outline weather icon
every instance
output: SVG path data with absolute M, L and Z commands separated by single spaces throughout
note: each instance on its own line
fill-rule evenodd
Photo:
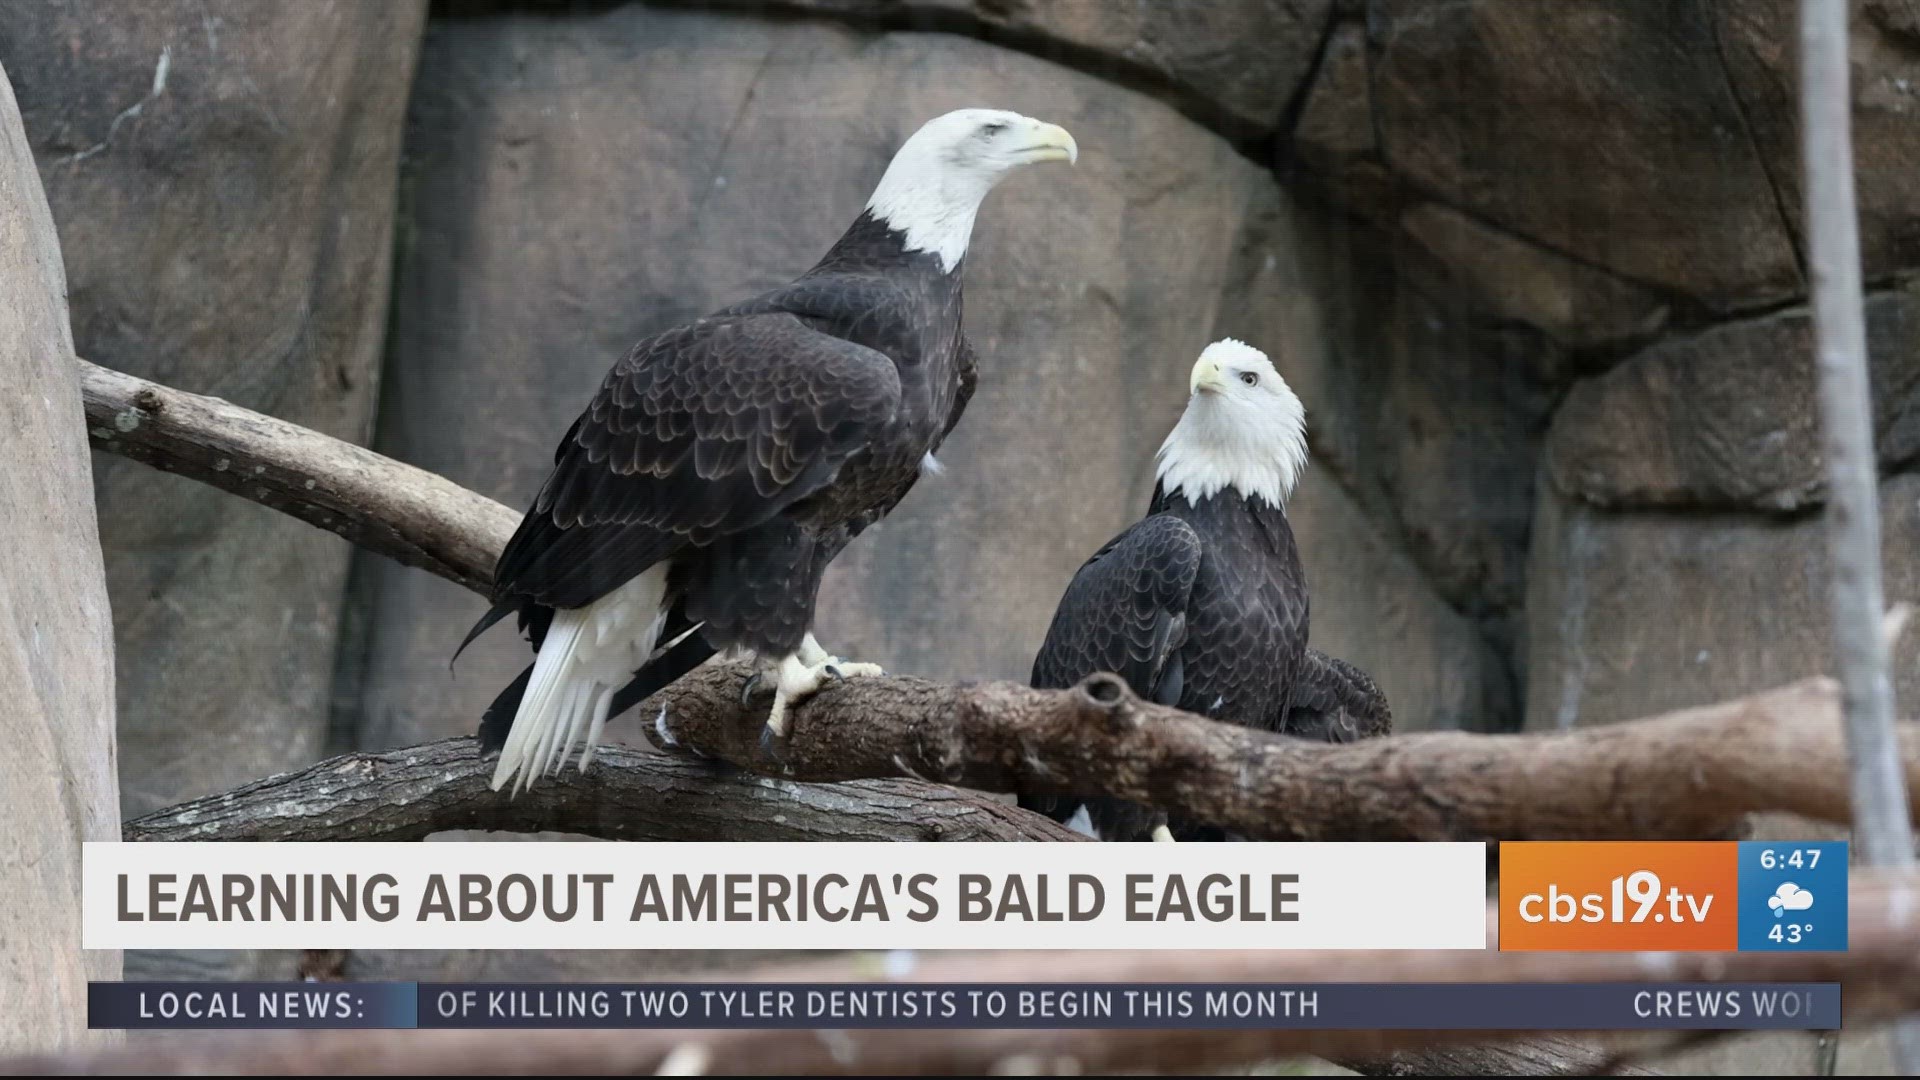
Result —
M 1777 918 L 1782 918 L 1787 911 L 1803 911 L 1811 908 L 1814 900 L 1813 894 L 1792 882 L 1783 882 L 1766 902 Z

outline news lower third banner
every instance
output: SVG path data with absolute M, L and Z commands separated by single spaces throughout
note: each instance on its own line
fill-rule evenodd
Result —
M 754 950 L 1133 949 L 1484 949 L 1487 945 L 1486 845 L 1479 843 L 1118 844 L 680 843 L 447 843 L 87 843 L 83 863 L 83 945 L 97 949 L 750 949 Z
M 1836 984 L 1591 983 L 1587 984 L 1084 984 L 792 983 L 482 984 L 394 983 L 94 983 L 89 986 L 89 1027 L 118 1029 L 488 1029 L 1022 1029 L 1619 1030 L 1831 1030 L 1841 1027 L 1841 988 Z
M 1488 947 L 1486 847 L 1478 843 L 1026 844 L 748 843 L 475 843 L 88 843 L 83 858 L 84 945 L 104 949 L 1025 949 L 1479 949 Z M 1838 951 L 1847 948 L 1848 848 L 1846 842 L 1522 842 L 1500 844 L 1497 948 L 1524 951 Z

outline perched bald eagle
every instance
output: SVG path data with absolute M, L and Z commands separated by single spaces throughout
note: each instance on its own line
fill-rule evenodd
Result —
M 1335 741 L 1374 733 L 1387 716 L 1384 698 L 1360 669 L 1308 650 L 1309 593 L 1285 505 L 1307 461 L 1303 405 L 1261 351 L 1228 338 L 1207 346 L 1192 369 L 1188 407 L 1158 452 L 1156 488 L 1146 517 L 1107 543 L 1080 568 L 1065 592 L 1034 664 L 1031 683 L 1040 688 L 1069 688 L 1094 671 L 1118 673 L 1141 697 L 1221 721 Z M 1021 803 L 1105 839 L 1220 839 L 1225 835 L 1196 823 L 1172 821 L 1150 808 L 1108 797 L 1024 796 Z
M 466 640 L 513 612 L 535 647 L 536 659 L 490 706 L 478 731 L 482 749 L 502 748 L 492 787 L 555 770 L 577 749 L 584 769 L 607 720 L 720 650 L 752 653 L 758 668 L 742 695 L 770 686 L 769 734 L 784 736 L 787 710 L 829 679 L 880 673 L 875 665 L 844 663 L 820 648 L 810 631 L 822 572 L 850 540 L 901 501 L 958 419 L 972 391 L 976 367 L 961 328 L 963 264 L 977 210 L 1003 176 L 1027 163 L 1078 157 L 1072 136 L 1056 126 L 1003 110 L 966 109 L 933 119 L 902 144 L 858 218 L 815 267 L 790 284 L 642 341 L 615 365 L 557 449 L 554 468 L 497 564 L 492 606 Z

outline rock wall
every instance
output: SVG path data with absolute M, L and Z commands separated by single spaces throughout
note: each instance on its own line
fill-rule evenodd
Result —
M 371 434 L 385 328 L 398 142 L 426 0 L 261 4 L 240 0 L 175 0 L 123 5 L 64 1 L 0 6 L 0 60 L 14 77 L 26 129 L 64 249 L 74 344 L 86 359 L 196 392 L 208 393 L 357 442 Z M 350 547 L 335 537 L 224 493 L 102 453 L 93 471 L 116 641 L 120 792 L 129 816 L 311 762 L 325 753 Z M 133 953 L 128 971 L 150 977 L 291 977 L 291 957 L 227 953 Z
M 1574 387 L 1557 412 L 1546 445 L 1545 466 L 1558 489 L 1596 506 L 1633 509 L 1668 507 L 1760 511 L 1793 511 L 1821 505 L 1823 485 L 1812 318 L 1803 306 L 1773 314 L 1721 323 L 1697 333 L 1677 334 Z M 1871 292 L 1865 303 L 1877 451 L 1884 469 L 1901 469 L 1920 451 L 1920 291 L 1909 285 Z
M 1831 669 L 1819 447 L 1803 254 L 1794 5 L 1788 0 L 1569 0 L 1565 3 L 1374 1 L 1340 7 L 1275 168 L 1331 214 L 1353 215 L 1379 234 L 1380 265 L 1462 327 L 1502 333 L 1511 352 L 1468 350 L 1482 366 L 1452 393 L 1430 381 L 1387 441 L 1354 455 L 1362 475 L 1378 469 L 1392 498 L 1367 504 L 1374 520 L 1397 520 L 1410 553 L 1458 610 L 1494 612 L 1482 624 L 1515 673 L 1521 724 L 1538 730 L 1617 721 L 1724 698 Z M 1852 20 L 1853 121 L 1882 485 L 1888 599 L 1920 600 L 1920 550 L 1910 543 L 1920 506 L 1914 463 L 1915 269 L 1920 267 L 1920 192 L 1911 163 L 1920 149 L 1920 28 L 1908 4 L 1856 0 Z M 1813 1050 L 1811 1040 L 1744 1039 L 1679 1063 L 1682 1071 L 1770 1071 Z M 1424 443 L 1455 461 L 1464 442 L 1485 451 L 1455 477 L 1409 468 L 1409 451 Z M 1464 538 L 1494 534 L 1507 571 L 1458 574 Z M 1886 1069 L 1886 1044 L 1850 1035 L 1841 1046 L 1843 1072 Z M 1909 635 L 1895 651 L 1900 700 L 1920 701 L 1920 644 Z M 1452 504 L 1476 525 L 1437 531 Z M 1418 351 L 1429 372 L 1445 371 L 1444 348 Z
M 1517 536 L 1524 569 L 1470 583 L 1480 604 L 1508 595 L 1508 633 L 1529 726 L 1592 722 L 1709 700 L 1828 668 L 1818 516 L 1822 497 L 1804 276 L 1792 4 L 1573 0 L 1557 4 L 1376 2 L 1338 13 L 1279 164 L 1319 199 L 1379 231 L 1388 264 L 1419 292 L 1442 298 L 1466 325 L 1505 329 L 1541 361 L 1513 367 L 1482 395 L 1517 403 L 1519 437 L 1467 470 L 1475 479 L 1401 491 L 1520 493 L 1526 483 L 1492 479 L 1538 469 L 1536 508 Z M 1853 6 L 1854 121 L 1880 454 L 1884 470 L 1898 475 L 1914 458 L 1915 298 L 1907 277 L 1920 261 L 1920 194 L 1905 163 L 1920 149 L 1920 35 L 1904 6 L 1863 0 Z M 1888 480 L 1889 591 L 1896 600 L 1915 592 L 1915 554 L 1902 533 L 1904 478 Z M 1445 588 L 1453 545 L 1431 545 L 1405 493 L 1390 501 L 1422 566 Z M 1459 439 L 1488 431 L 1485 415 L 1445 425 Z M 1404 424 L 1395 435 L 1404 449 L 1422 441 L 1425 425 Z M 1376 468 L 1394 458 L 1375 449 L 1365 456 Z M 1418 475 L 1395 461 L 1388 472 L 1408 480 Z
M 1271 135 L 1280 127 L 1292 96 L 1313 65 L 1334 0 L 1250 0 L 1223 4 L 1209 0 L 1165 0 L 1142 4 L 1116 4 L 1102 0 L 1053 0 L 1040 4 L 989 0 L 729 0 L 729 5 L 745 9 L 786 9 L 845 18 L 857 25 L 946 30 L 981 38 L 1045 57 L 1057 57 L 1096 72 L 1109 81 L 1150 84 L 1164 96 L 1228 132 L 1250 137 Z
M 1568 0 L 1550 5 L 1481 0 L 1436 4 L 1418 0 L 1374 0 L 1335 28 L 1295 129 L 1293 152 L 1345 202 L 1440 256 L 1470 289 L 1494 284 L 1487 308 L 1584 341 L 1614 340 L 1648 330 L 1663 300 L 1675 314 L 1705 318 L 1805 294 L 1792 0 L 1726 4 L 1709 0 Z M 1853 6 L 1854 124 L 1864 254 L 1870 277 L 1898 273 L 1920 263 L 1920 193 L 1911 180 L 1920 146 L 1920 37 L 1909 7 L 1880 0 L 1856 0 Z
M 1206 341 L 1232 334 L 1270 351 L 1307 404 L 1314 464 L 1292 507 L 1313 588 L 1314 642 L 1375 672 L 1403 729 L 1552 727 L 1607 722 L 1758 689 L 1827 667 L 1820 477 L 1806 315 L 1791 0 L 1270 0 L 1122 5 L 961 0 L 733 0 L 714 6 L 442 0 L 429 20 L 421 3 L 86 5 L 65 1 L 0 9 L 0 45 L 66 248 L 76 339 L 82 355 L 374 444 L 518 506 L 536 489 L 554 442 L 609 364 L 636 338 L 802 271 L 853 216 L 897 142 L 930 114 L 966 104 L 997 103 L 1063 123 L 1080 138 L 1082 162 L 1016 176 L 986 207 L 970 261 L 968 326 L 983 355 L 982 386 L 934 478 L 834 565 L 822 601 L 822 638 L 835 650 L 934 677 L 1020 677 L 1072 569 L 1146 502 L 1153 449 L 1180 408 L 1188 365 Z M 482 604 L 449 584 L 361 557 L 331 539 L 220 494 L 102 458 L 98 486 L 119 656 L 125 805 L 137 811 L 311 759 L 332 745 L 382 747 L 465 731 L 527 654 L 499 630 L 448 674 L 442 664 Z M 1892 596 L 1918 599 L 1919 425 L 1920 24 L 1906 3 L 1854 4 L 1855 130 Z M 366 957 L 364 971 L 534 971 L 546 960 Z M 1902 694 L 1918 693 L 1911 641 L 1900 649 Z

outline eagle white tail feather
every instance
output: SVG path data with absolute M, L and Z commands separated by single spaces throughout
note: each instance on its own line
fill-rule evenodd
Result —
M 599 743 L 609 712 L 613 700 L 614 692 L 610 689 L 599 695 L 596 699 L 591 726 L 589 730 L 585 747 L 582 752 L 580 760 L 580 768 L 583 772 L 591 762 L 595 750 Z
M 667 565 L 654 566 L 588 607 L 555 611 L 492 778 L 491 787 L 496 790 L 516 780 L 515 791 L 524 790 L 537 776 L 557 772 L 578 747 L 580 768 L 587 767 L 603 730 L 614 694 L 651 655 L 666 618 Z
M 1083 802 L 1070 817 L 1066 824 L 1068 828 L 1097 841 L 1101 839 L 1098 831 L 1091 822 L 1089 809 Z

